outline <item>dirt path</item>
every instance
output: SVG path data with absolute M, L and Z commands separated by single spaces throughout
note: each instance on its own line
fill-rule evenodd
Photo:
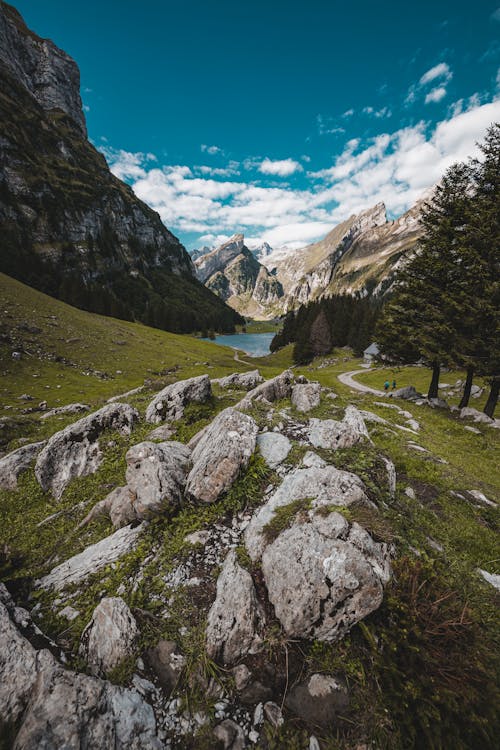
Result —
M 367 372 L 367 368 L 357 370 L 339 374 L 338 377 L 339 381 L 348 386 L 354 389 L 362 392 L 369 393 L 379 396 L 383 396 L 386 395 L 384 391 L 375 389 L 360 383 L 352 378 L 354 376 L 366 372 Z

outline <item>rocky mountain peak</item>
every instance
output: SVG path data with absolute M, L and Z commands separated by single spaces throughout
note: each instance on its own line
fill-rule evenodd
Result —
M 208 253 L 200 257 L 195 260 L 195 266 L 197 275 L 200 281 L 204 283 L 215 273 L 222 270 L 226 265 L 240 254 L 245 248 L 243 234 L 234 234 L 231 238 L 221 245 Z
M 58 109 L 69 115 L 83 135 L 87 134 L 85 121 L 80 94 L 80 73 L 76 62 L 66 53 L 49 40 L 41 38 L 29 29 L 15 8 L 3 2 L 0 5 L 0 61 L 8 70 L 33 96 L 41 107 L 46 110 Z
M 384 225 L 387 221 L 386 205 L 382 202 L 379 202 L 374 206 L 361 212 L 356 218 L 353 227 L 353 231 L 358 232 L 363 232 L 369 229 Z

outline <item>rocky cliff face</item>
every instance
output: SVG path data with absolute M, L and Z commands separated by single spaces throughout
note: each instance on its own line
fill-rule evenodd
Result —
M 258 261 L 252 252 L 245 246 L 243 234 L 237 234 L 221 246 L 197 259 L 195 265 L 198 277 L 205 285 L 240 313 L 249 317 L 272 317 L 275 308 L 283 297 L 283 289 L 279 281 L 262 265 Z
M 290 252 L 285 258 L 273 264 L 273 269 L 285 292 L 283 303 L 285 310 L 294 309 L 307 302 L 336 294 L 383 294 L 391 286 L 395 272 L 402 259 L 415 244 L 421 233 L 419 222 L 424 197 L 396 221 L 387 221 L 385 205 L 380 203 L 356 216 L 351 217 L 333 229 L 324 239 L 305 248 Z
M 209 325 L 228 330 L 234 325 L 234 314 L 197 282 L 190 257 L 177 239 L 162 223 L 157 213 L 136 198 L 131 188 L 112 175 L 103 156 L 88 142 L 79 91 L 79 72 L 76 63 L 50 41 L 40 39 L 26 27 L 16 10 L 2 2 L 0 6 L 0 221 L 3 237 L 0 270 L 44 291 L 78 306 L 119 317 L 137 318 L 154 325 L 172 330 L 191 330 Z

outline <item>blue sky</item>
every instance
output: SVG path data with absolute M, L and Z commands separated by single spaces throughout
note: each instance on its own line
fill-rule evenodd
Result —
M 186 0 L 106 0 L 69 3 L 65 0 L 18 0 L 14 3 L 34 32 L 51 39 L 75 58 L 81 69 L 82 93 L 90 138 L 105 154 L 114 172 L 131 184 L 138 195 L 158 211 L 164 221 L 189 249 L 218 242 L 242 230 L 252 245 L 265 238 L 272 245 L 301 246 L 324 236 L 337 222 L 383 199 L 391 217 L 401 213 L 455 161 L 471 155 L 489 123 L 500 120 L 500 1 L 422 0 L 418 3 L 318 0 L 298 3 L 291 0 L 254 0 L 250 2 Z

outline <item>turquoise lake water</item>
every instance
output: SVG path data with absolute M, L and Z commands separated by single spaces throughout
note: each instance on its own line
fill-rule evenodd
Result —
M 244 351 L 250 356 L 257 357 L 266 355 L 270 353 L 270 344 L 275 334 L 271 332 L 270 333 L 221 335 L 216 336 L 212 343 L 227 346 Z M 210 339 L 203 339 L 209 342 Z

